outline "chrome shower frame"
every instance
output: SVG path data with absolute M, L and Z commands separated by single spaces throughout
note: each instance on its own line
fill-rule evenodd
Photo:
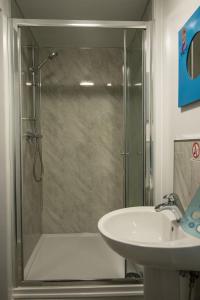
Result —
M 21 212 L 22 184 L 23 181 L 21 169 L 22 165 L 21 148 L 21 144 L 20 137 L 22 137 L 21 127 L 19 123 L 20 115 L 21 82 L 19 74 L 21 73 L 21 42 L 20 27 L 36 27 L 40 26 L 47 27 L 64 27 L 95 28 L 138 29 L 144 30 L 144 53 L 143 57 L 144 73 L 143 83 L 144 81 L 143 94 L 144 104 L 143 111 L 144 117 L 143 121 L 144 127 L 144 199 L 144 205 L 152 205 L 152 196 L 153 192 L 152 183 L 152 160 L 151 156 L 152 138 L 152 69 L 152 47 L 151 43 L 152 29 L 152 22 L 147 22 L 139 21 L 134 22 L 130 21 L 100 21 L 54 20 L 20 19 L 13 19 L 13 55 L 13 90 L 13 101 L 15 117 L 13 127 L 15 127 L 15 166 L 16 170 L 15 175 L 15 203 L 12 205 L 16 207 L 17 216 L 12 224 L 16 224 L 16 228 L 13 228 L 16 235 L 15 251 L 13 257 L 13 278 L 14 284 L 13 295 L 13 299 L 41 299 L 46 298 L 51 299 L 60 298 L 58 299 L 90 297 L 97 298 L 111 296 L 130 297 L 143 295 L 143 284 L 132 284 L 128 281 L 124 280 L 124 282 L 120 281 L 104 280 L 105 281 L 98 280 L 83 282 L 78 281 L 74 282 L 70 281 L 62 282 L 24 281 L 23 274 L 16 271 L 19 267 L 19 259 L 18 255 L 20 251 L 22 256 L 23 245 L 22 242 L 22 228 L 21 224 L 22 218 Z M 124 123 L 126 123 L 126 97 L 127 93 L 126 78 L 126 70 L 124 70 L 124 91 L 123 95 L 124 111 Z M 126 46 L 126 39 L 124 34 L 124 49 Z M 124 61 L 126 61 L 126 51 L 124 51 Z M 126 146 L 124 143 L 124 153 L 126 154 Z M 124 176 L 124 187 L 125 185 L 126 178 Z M 126 160 L 126 155 L 124 155 L 124 160 Z

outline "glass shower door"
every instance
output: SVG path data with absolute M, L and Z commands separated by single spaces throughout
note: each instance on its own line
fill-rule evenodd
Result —
M 143 78 L 143 30 L 132 31 L 127 29 L 126 34 L 126 105 L 125 109 L 126 129 L 125 136 L 126 134 L 126 171 L 125 169 L 126 182 L 125 186 L 126 192 L 126 207 L 139 206 L 144 206 L 144 96 L 143 89 L 144 85 Z
M 144 152 L 144 95 L 143 90 L 144 84 L 143 79 L 144 75 L 143 62 L 143 40 L 144 30 L 139 30 L 135 31 L 131 30 L 126 30 L 125 35 L 125 41 L 124 60 L 126 64 L 124 71 L 124 113 L 125 135 L 125 187 L 124 185 L 125 193 L 125 203 L 126 207 L 143 206 L 144 204 L 144 169 L 145 165 L 144 163 L 145 159 Z M 128 260 L 126 260 L 126 277 L 129 278 L 138 280 L 143 279 L 143 269 L 141 266 L 134 264 Z

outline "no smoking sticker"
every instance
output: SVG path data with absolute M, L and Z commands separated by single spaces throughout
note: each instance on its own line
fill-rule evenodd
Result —
M 200 147 L 199 143 L 195 142 L 194 144 L 193 142 L 192 151 L 193 158 L 197 159 L 199 157 L 200 153 Z

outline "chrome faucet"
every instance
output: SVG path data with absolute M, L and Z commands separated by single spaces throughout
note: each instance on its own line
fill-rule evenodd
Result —
M 176 221 L 179 222 L 183 216 L 184 212 L 184 209 L 182 205 L 178 195 L 174 193 L 171 193 L 164 196 L 163 199 L 164 199 L 168 200 L 164 202 L 156 206 L 155 205 L 155 210 L 158 212 L 165 210 L 171 210 L 174 214 L 176 218 Z

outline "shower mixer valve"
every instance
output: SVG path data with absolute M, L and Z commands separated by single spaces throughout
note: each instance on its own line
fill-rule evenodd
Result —
M 42 139 L 43 136 L 39 133 L 28 132 L 23 135 L 26 137 L 26 138 L 29 143 L 30 141 L 33 142 L 35 140 Z

